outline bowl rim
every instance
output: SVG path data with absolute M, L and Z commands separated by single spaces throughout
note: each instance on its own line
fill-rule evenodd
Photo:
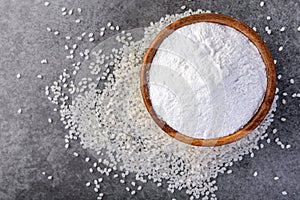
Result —
M 268 113 L 272 105 L 275 96 L 276 84 L 276 73 L 274 61 L 270 51 L 263 40 L 254 30 L 244 23 L 232 17 L 221 14 L 206 13 L 204 14 L 194 14 L 177 20 L 170 24 L 161 31 L 159 33 L 152 42 L 146 52 L 143 59 L 140 75 L 140 87 L 143 100 L 148 111 L 152 118 L 160 128 L 170 136 L 184 143 L 196 146 L 218 146 L 228 144 L 236 141 L 244 137 L 254 130 L 263 120 Z M 229 26 L 237 30 L 246 36 L 257 48 L 264 62 L 266 69 L 267 81 L 267 85 L 264 98 L 255 114 L 253 116 L 244 126 L 232 134 L 218 138 L 208 139 L 195 138 L 182 134 L 171 127 L 164 121 L 157 116 L 153 108 L 149 94 L 148 81 L 148 72 L 151 66 L 152 61 L 159 47 L 165 38 L 166 38 L 176 30 L 184 26 L 201 22 L 211 22 Z

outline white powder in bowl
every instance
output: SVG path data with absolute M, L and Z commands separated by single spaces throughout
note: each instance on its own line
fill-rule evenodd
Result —
M 149 91 L 152 104 L 156 114 L 170 126 L 181 133 L 194 138 L 210 139 L 230 135 L 244 126 L 253 116 L 259 107 L 264 97 L 267 83 L 265 64 L 255 45 L 244 35 L 240 32 L 228 26 L 215 23 L 204 22 L 200 22 L 177 29 L 162 42 L 153 59 L 149 73 Z

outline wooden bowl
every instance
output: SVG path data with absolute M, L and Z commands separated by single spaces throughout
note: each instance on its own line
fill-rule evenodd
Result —
M 159 127 L 172 137 L 182 142 L 197 146 L 218 146 L 228 144 L 236 141 L 244 137 L 255 129 L 263 120 L 270 110 L 275 95 L 276 83 L 276 73 L 273 58 L 267 46 L 259 35 L 251 28 L 242 22 L 231 17 L 219 14 L 196 14 L 177 20 L 169 25 L 160 32 L 152 42 L 146 52 L 142 63 L 142 67 L 140 77 L 140 84 L 143 100 L 148 111 L 153 119 Z M 265 64 L 267 77 L 267 87 L 263 101 L 257 111 L 247 124 L 237 131 L 227 136 L 213 139 L 205 139 L 193 138 L 183 134 L 175 130 L 164 121 L 157 116 L 153 108 L 149 94 L 148 82 L 147 75 L 156 52 L 162 42 L 166 38 L 176 30 L 184 26 L 200 22 L 213 22 L 231 27 L 243 33 L 258 49 Z

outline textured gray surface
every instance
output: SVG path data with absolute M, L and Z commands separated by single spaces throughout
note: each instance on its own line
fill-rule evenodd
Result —
M 254 158 L 245 157 L 243 161 L 237 163 L 231 168 L 234 173 L 230 175 L 219 175 L 218 180 L 219 191 L 217 193 L 219 199 L 300 199 L 300 168 L 299 99 L 291 98 L 290 93 L 299 92 L 300 60 L 300 32 L 296 31 L 300 23 L 300 4 L 298 0 L 283 1 L 279 0 L 266 1 L 265 6 L 261 8 L 258 0 L 251 1 L 221 0 L 208 1 L 200 0 L 190 2 L 186 1 L 157 0 L 153 1 L 139 0 L 84 1 L 72 0 L 65 1 L 61 0 L 52 1 L 49 7 L 44 6 L 41 0 L 9 1 L 1 0 L 0 5 L 0 144 L 0 199 L 95 199 L 96 195 L 91 188 L 85 188 L 85 182 L 97 177 L 87 171 L 91 163 L 85 163 L 81 158 L 89 153 L 79 148 L 77 144 L 72 144 L 71 150 L 64 149 L 64 143 L 63 139 L 65 132 L 57 114 L 52 111 L 53 108 L 44 95 L 44 87 L 52 82 L 62 70 L 70 64 L 65 58 L 66 53 L 63 48 L 66 41 L 62 39 L 66 34 L 79 35 L 85 30 L 96 32 L 110 20 L 124 29 L 129 29 L 147 26 L 150 21 L 155 21 L 166 14 L 180 12 L 180 5 L 186 5 L 190 8 L 202 8 L 233 16 L 245 22 L 249 25 L 256 27 L 271 49 L 274 58 L 278 60 L 277 71 L 284 76 L 278 83 L 279 89 L 288 93 L 287 105 L 279 104 L 275 117 L 275 121 L 269 129 L 269 134 L 275 126 L 279 130 L 277 134 L 284 143 L 290 143 L 293 147 L 288 150 L 283 150 L 273 142 L 258 152 Z M 153 184 L 149 184 L 137 195 L 133 198 L 127 193 L 122 185 L 107 178 L 101 186 L 106 195 L 106 199 L 170 199 L 174 196 L 178 199 L 188 199 L 183 191 L 173 194 L 168 193 L 165 188 L 158 188 Z M 84 10 L 81 16 L 83 23 L 75 24 L 75 16 L 62 17 L 60 9 L 63 5 L 70 9 L 80 7 Z M 61 30 L 59 36 L 47 33 L 46 26 Z M 100 41 L 98 37 L 94 43 L 83 42 L 81 49 L 87 46 L 91 48 Z M 264 29 L 267 24 L 274 30 L 272 36 L 267 36 Z M 49 180 L 42 175 L 43 171 L 54 176 L 54 180 Z M 40 61 L 46 57 L 49 61 L 49 65 L 41 65 Z M 287 30 L 282 34 L 277 30 L 282 26 L 286 26 Z M 79 159 L 72 156 L 74 149 L 81 155 Z M 279 120 L 282 115 L 289 119 L 284 123 Z M 45 75 L 42 80 L 36 78 L 37 73 Z M 51 125 L 47 122 L 48 117 L 55 119 Z M 277 49 L 281 44 L 285 49 L 279 53 Z M 281 190 L 287 190 L 288 196 L 282 196 Z M 294 86 L 289 83 L 290 77 L 295 79 Z M 258 171 L 258 177 L 252 177 L 253 171 Z M 21 79 L 16 79 L 17 72 L 22 74 Z M 277 181 L 273 180 L 274 175 L 281 178 Z M 272 17 L 271 21 L 265 20 L 268 15 Z M 19 108 L 23 110 L 22 114 L 16 113 Z

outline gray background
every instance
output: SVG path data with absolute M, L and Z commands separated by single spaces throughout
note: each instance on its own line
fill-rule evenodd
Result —
M 121 26 L 123 30 L 147 26 L 152 21 L 156 21 L 166 14 L 181 12 L 180 5 L 186 5 L 192 9 L 202 8 L 233 16 L 245 22 L 251 26 L 256 26 L 260 34 L 266 41 L 274 57 L 278 60 L 277 71 L 284 76 L 278 83 L 280 94 L 284 91 L 289 93 L 286 106 L 279 103 L 274 122 L 268 130 L 269 134 L 275 126 L 278 130 L 277 136 L 271 133 L 271 138 L 280 137 L 283 143 L 290 143 L 293 147 L 288 150 L 283 150 L 273 142 L 257 152 L 253 160 L 247 156 L 231 168 L 234 173 L 230 175 L 218 175 L 218 197 L 223 200 L 236 199 L 250 200 L 255 199 L 300 199 L 300 190 L 299 111 L 299 99 L 291 98 L 290 93 L 299 92 L 300 61 L 299 44 L 300 32 L 296 31 L 300 23 L 300 5 L 299 0 L 269 0 L 261 9 L 259 0 L 250 1 L 246 0 L 195 0 L 191 2 L 186 1 L 156 0 L 151 1 L 141 0 L 80 1 L 76 0 L 62 0 L 52 1 L 49 7 L 43 6 L 43 2 L 39 0 L 12 0 L 8 1 L 0 0 L 0 139 L 0 199 L 95 199 L 96 195 L 91 188 L 86 188 L 85 183 L 98 176 L 87 172 L 92 163 L 85 163 L 82 158 L 90 153 L 79 148 L 76 143 L 72 143 L 72 149 L 64 149 L 64 127 L 59 121 L 58 114 L 52 111 L 53 107 L 44 95 L 44 87 L 51 84 L 62 70 L 71 64 L 65 59 L 66 53 L 62 46 L 67 42 L 63 39 L 66 34 L 79 35 L 85 30 L 96 32 L 109 21 Z M 159 188 L 150 183 L 139 193 L 133 197 L 125 191 L 125 187 L 110 178 L 105 177 L 105 181 L 101 186 L 107 199 L 170 199 L 174 197 L 178 199 L 188 199 L 183 190 L 172 195 L 164 188 Z M 60 10 L 63 5 L 70 9 L 80 7 L 84 10 L 80 18 L 84 21 L 78 25 L 75 22 L 76 16 L 63 17 Z M 47 26 L 60 29 L 60 36 L 55 36 L 45 31 Z M 95 46 L 102 38 L 97 37 L 93 44 L 86 41 L 82 43 L 80 48 Z M 273 30 L 272 36 L 268 36 L 263 29 L 268 24 Z M 43 171 L 53 176 L 54 180 L 47 180 L 47 177 L 42 175 Z M 41 65 L 40 61 L 44 58 L 48 59 L 49 65 Z M 74 158 L 71 153 L 76 150 L 80 154 L 80 158 Z M 282 26 L 286 26 L 287 30 L 282 34 L 277 30 Z M 23 74 L 20 80 L 15 79 L 17 72 Z M 37 73 L 45 75 L 42 80 L 36 78 Z M 286 116 L 287 122 L 280 122 L 280 116 Z M 48 117 L 55 119 L 51 125 L 47 122 Z M 290 77 L 295 79 L 294 86 L 289 83 Z M 280 45 L 284 46 L 283 52 L 277 52 Z M 258 177 L 252 177 L 253 171 L 258 171 Z M 282 189 L 288 192 L 287 197 L 281 194 Z M 24 109 L 22 114 L 16 113 L 19 108 Z M 281 178 L 277 181 L 273 180 L 274 175 Z M 271 21 L 265 20 L 268 15 L 272 17 Z M 113 34 L 107 32 L 105 38 Z

